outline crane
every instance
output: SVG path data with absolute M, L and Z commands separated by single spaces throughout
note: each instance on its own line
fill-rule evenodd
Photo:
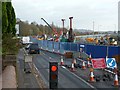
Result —
M 54 33 L 57 33 L 57 31 L 49 25 L 45 19 L 43 18 L 41 18 L 48 26 Z

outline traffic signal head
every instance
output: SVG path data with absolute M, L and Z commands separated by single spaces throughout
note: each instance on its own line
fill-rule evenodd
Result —
M 49 65 L 49 85 L 50 89 L 54 89 L 58 87 L 58 62 L 50 62 Z

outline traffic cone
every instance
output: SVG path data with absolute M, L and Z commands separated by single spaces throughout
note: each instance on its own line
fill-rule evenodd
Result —
M 93 59 L 92 58 L 91 53 L 89 56 L 89 60 Z
M 86 69 L 85 62 L 83 60 L 82 69 Z
M 63 58 L 63 56 L 61 56 L 61 60 L 60 64 L 61 66 L 64 65 Z
M 73 62 L 71 66 L 71 71 L 75 71 L 74 64 Z
M 74 66 L 76 63 L 76 59 L 73 60 Z
M 88 59 L 87 66 L 88 68 L 92 66 L 91 65 Z
M 92 67 L 90 70 L 90 77 L 88 81 L 91 82 L 95 82 L 93 71 Z
M 115 75 L 114 82 L 114 86 L 119 86 L 118 77 L 117 72 Z

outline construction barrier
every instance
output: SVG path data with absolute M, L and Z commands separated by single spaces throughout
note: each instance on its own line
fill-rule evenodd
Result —
M 31 42 L 36 43 L 38 43 L 40 48 L 43 47 L 41 48 L 47 49 L 51 51 L 52 49 L 52 52 L 54 48 L 55 51 L 59 51 L 57 50 L 62 51 L 59 53 L 63 53 L 65 51 L 73 51 L 84 52 L 88 54 L 89 55 L 91 54 L 93 58 L 105 58 L 106 56 L 110 57 L 114 57 L 116 55 L 120 55 L 120 46 L 107 46 L 101 45 L 103 46 L 97 45 L 84 44 L 78 43 L 64 42 L 58 42 L 43 40 L 38 40 L 34 38 L 31 38 Z

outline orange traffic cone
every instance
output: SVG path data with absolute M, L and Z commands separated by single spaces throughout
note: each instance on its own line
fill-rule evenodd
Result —
M 91 82 L 95 82 L 93 71 L 92 67 L 90 70 L 90 79 L 87 81 Z
M 74 64 L 75 63 L 72 63 L 71 70 L 71 71 L 75 71 Z
M 88 59 L 87 66 L 88 68 L 92 66 L 91 65 Z
M 83 60 L 82 69 L 86 69 L 85 62 Z
M 114 86 L 119 86 L 118 77 L 118 76 L 116 72 L 114 82 Z
M 61 60 L 60 64 L 61 66 L 64 65 L 63 58 L 63 56 L 61 56 Z

